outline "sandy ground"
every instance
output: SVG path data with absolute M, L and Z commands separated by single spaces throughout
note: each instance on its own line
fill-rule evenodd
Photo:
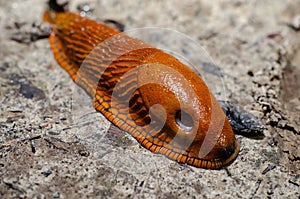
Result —
M 160 45 L 162 37 L 166 44 L 160 47 L 174 52 L 177 47 L 184 56 L 195 60 L 195 64 L 201 65 L 195 58 L 207 59 L 201 73 L 218 98 L 225 98 L 261 118 L 266 128 L 263 139 L 252 139 L 238 135 L 241 145 L 241 151 L 237 159 L 226 169 L 213 171 L 182 165 L 142 148 L 129 134 L 110 127 L 110 123 L 93 110 L 90 99 L 74 84 L 53 58 L 47 39 L 42 39 L 24 44 L 11 39 L 25 41 L 38 30 L 41 24 L 41 17 L 47 2 L 38 0 L 0 0 L 0 86 L 0 198 L 300 198 L 300 58 L 300 0 L 282 0 L 250 1 L 242 0 L 204 1 L 197 0 L 182 1 L 178 0 L 154 1 L 137 0 L 89 1 L 78 0 L 70 1 L 70 10 L 78 12 L 79 5 L 89 5 L 92 10 L 91 17 L 103 19 L 113 19 L 124 24 L 126 30 L 148 27 L 156 27 L 153 36 L 140 31 L 134 33 L 150 41 L 152 45 Z M 175 37 L 182 34 L 172 31 L 163 32 L 161 28 L 168 28 L 183 33 L 185 40 L 181 42 Z M 218 76 L 218 66 L 223 73 L 222 81 Z M 201 54 L 203 51 L 209 54 L 209 58 Z M 199 47 L 192 48 L 194 41 Z

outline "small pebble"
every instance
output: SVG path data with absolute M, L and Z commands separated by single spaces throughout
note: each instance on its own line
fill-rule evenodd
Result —
M 48 134 L 53 135 L 59 135 L 61 133 L 59 132 L 53 131 L 49 131 Z
M 43 171 L 40 173 L 42 174 L 46 177 L 47 177 L 52 174 L 52 172 L 49 168 L 49 170 Z
M 53 196 L 53 198 L 60 198 L 60 194 L 58 193 L 54 193 Z
M 293 19 L 291 24 L 290 25 L 294 30 L 299 31 L 300 29 L 300 15 L 296 15 Z
M 79 150 L 78 152 L 81 156 L 88 157 L 89 156 L 89 152 L 85 150 Z

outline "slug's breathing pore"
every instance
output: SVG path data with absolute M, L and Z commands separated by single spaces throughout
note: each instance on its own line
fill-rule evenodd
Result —
M 153 152 L 162 154 L 177 162 L 208 169 L 218 169 L 227 165 L 235 159 L 239 151 L 239 144 L 226 117 L 216 100 L 200 77 L 189 68 L 174 57 L 139 40 L 130 37 L 112 28 L 74 13 L 45 11 L 44 20 L 51 25 L 50 44 L 56 60 L 69 74 L 73 80 L 87 92 L 93 99 L 95 109 L 101 113 L 116 126 L 129 133 L 143 146 Z

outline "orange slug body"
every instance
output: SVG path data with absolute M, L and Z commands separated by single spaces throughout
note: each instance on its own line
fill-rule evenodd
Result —
M 45 11 L 44 20 L 51 24 L 52 31 L 49 38 L 51 48 L 58 63 L 68 72 L 72 79 L 88 93 L 93 99 L 95 109 L 103 114 L 108 120 L 121 129 L 128 132 L 143 146 L 153 152 L 163 154 L 171 159 L 197 167 L 209 169 L 218 169 L 227 165 L 235 159 L 239 151 L 239 144 L 225 115 L 216 100 L 200 77 L 185 65 L 180 62 L 174 57 L 141 41 L 132 38 L 108 26 L 80 16 L 78 14 L 65 12 L 59 13 Z

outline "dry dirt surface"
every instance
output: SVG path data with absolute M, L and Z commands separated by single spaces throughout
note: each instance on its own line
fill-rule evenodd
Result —
M 263 139 L 253 139 L 242 136 L 237 136 L 241 144 L 241 150 L 237 159 L 226 169 L 214 171 L 179 164 L 161 155 L 154 154 L 143 148 L 128 134 L 110 126 L 109 122 L 100 114 L 95 112 L 89 98 L 76 86 L 65 72 L 55 61 L 49 46 L 46 34 L 42 34 L 41 30 L 46 30 L 47 26 L 41 20 L 43 12 L 47 8 L 46 1 L 34 0 L 0 0 L 0 130 L 0 198 L 296 198 L 300 198 L 300 33 L 300 0 L 268 0 L 264 1 L 240 0 L 205 1 L 197 0 L 136 1 L 106 0 L 89 1 L 79 0 L 69 1 L 69 10 L 87 15 L 98 20 L 112 19 L 125 25 L 125 31 L 147 27 L 156 27 L 154 36 L 149 36 L 155 41 L 167 36 L 170 42 L 164 48 L 176 47 L 182 50 L 183 55 L 188 57 L 195 52 L 188 49 L 184 43 L 180 42 L 171 34 L 164 34 L 163 27 L 180 32 L 202 47 L 209 55 L 212 61 L 199 63 L 202 67 L 208 85 L 221 85 L 225 88 L 226 98 L 260 118 L 265 126 Z M 218 98 L 225 97 L 217 87 L 213 91 Z M 222 84 L 217 77 L 222 76 Z

